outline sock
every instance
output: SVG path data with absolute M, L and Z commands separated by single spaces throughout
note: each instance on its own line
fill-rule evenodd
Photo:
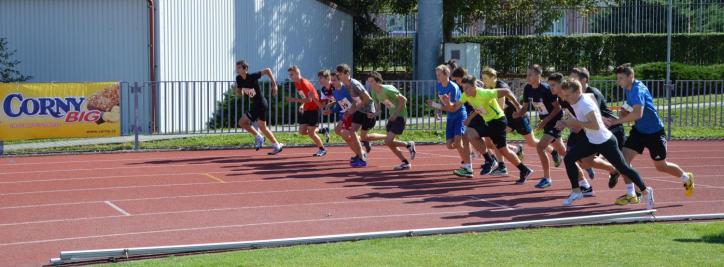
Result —
M 409 164 L 409 161 L 406 159 L 402 161 L 404 164 Z
M 552 183 L 551 178 L 547 177 L 543 177 L 543 179 L 550 183 L 551 181 Z
M 411 146 L 412 145 L 408 142 L 406 145 L 406 149 L 407 147 L 409 149 Z
M 528 169 L 523 163 L 520 163 L 520 164 L 516 166 L 521 172 Z
M 689 177 L 687 173 L 685 171 L 681 177 L 682 182 L 686 183 L 689 179 Z
M 319 151 L 320 150 L 324 151 L 326 149 L 323 147 L 319 147 Z
M 463 164 L 463 168 L 464 168 L 472 172 L 473 168 L 473 165 L 470 163 L 466 163 L 468 164 Z
M 631 184 L 626 184 L 626 191 L 628 196 L 636 196 L 635 190 L 635 186 L 632 182 Z
M 281 147 L 281 145 L 277 142 L 278 143 L 273 143 L 273 148 L 276 149 L 280 149 Z
M 498 162 L 498 168 L 505 168 L 505 166 L 504 162 Z
M 590 188 L 591 187 L 588 181 L 586 180 L 588 179 L 584 179 L 580 181 L 579 180 L 580 187 Z
M 494 160 L 491 154 L 486 152 L 483 156 L 484 158 L 486 163 L 491 162 Z
M 495 155 L 491 155 L 491 158 L 495 161 L 497 161 L 497 157 Z

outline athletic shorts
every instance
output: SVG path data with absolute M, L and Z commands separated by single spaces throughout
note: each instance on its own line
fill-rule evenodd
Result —
M 468 117 L 460 115 L 456 117 L 449 117 L 447 118 L 446 129 L 446 140 L 449 140 L 454 139 L 455 136 L 463 136 L 465 131 L 465 129 L 464 120 Z
M 352 120 L 352 116 L 345 117 L 344 115 L 340 115 L 339 118 L 340 118 L 339 120 L 342 124 L 342 128 L 348 130 L 351 128 Z
M 581 129 L 578 133 L 571 131 L 566 142 L 566 146 L 567 150 L 569 150 L 576 146 L 578 144 L 583 141 L 587 141 L 587 138 L 583 129 Z
M 405 118 L 399 116 L 393 121 L 388 120 L 388 122 L 386 126 L 386 131 L 392 133 L 396 135 L 400 135 L 402 134 L 404 130 L 406 125 L 406 121 Z
M 480 121 L 470 123 L 469 127 L 473 129 L 477 132 L 480 137 L 488 137 L 495 144 L 498 149 L 505 147 L 507 143 L 506 129 L 507 125 L 506 119 L 504 117 L 502 118 L 482 123 L 478 122 Z
M 376 124 L 376 119 L 374 118 L 369 118 L 367 114 L 362 112 L 357 111 L 352 117 L 352 123 L 360 125 L 362 130 L 367 131 L 373 128 Z
M 665 132 L 663 129 L 657 133 L 649 134 L 644 134 L 638 131 L 634 128 L 632 128 L 628 137 L 625 142 L 624 147 L 631 149 L 635 151 L 640 154 L 644 153 L 643 152 L 644 148 L 648 149 L 652 160 L 658 161 L 666 159 L 667 151 L 667 142 Z
M 555 139 L 559 139 L 561 136 L 561 130 L 556 129 L 555 126 L 557 121 L 549 121 L 544 127 L 544 134 L 554 137 Z
M 299 124 L 307 125 L 312 126 L 316 126 L 318 125 L 320 120 L 321 114 L 320 110 L 312 110 L 310 111 L 304 111 L 300 119 Z
M 619 148 L 620 149 L 622 149 L 626 141 L 625 132 L 623 125 L 619 124 L 614 126 L 610 128 L 609 129 L 617 140 Z
M 526 135 L 531 133 L 532 131 L 529 120 L 530 119 L 526 116 L 521 117 L 516 119 L 511 116 L 506 116 L 507 122 L 507 126 L 511 128 L 512 131 L 516 132 L 521 135 Z
M 252 106 L 250 110 L 244 114 L 249 118 L 250 122 L 256 122 L 257 120 L 266 121 L 267 121 L 267 109 L 260 105 L 258 106 Z

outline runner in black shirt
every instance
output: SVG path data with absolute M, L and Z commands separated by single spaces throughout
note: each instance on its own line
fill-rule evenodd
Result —
M 272 95 L 276 95 L 277 91 L 277 85 L 271 69 L 266 68 L 261 71 L 250 73 L 248 71 L 248 65 L 243 59 L 236 63 L 237 76 L 236 77 L 236 88 L 235 92 L 237 96 L 246 95 L 251 98 L 251 106 L 249 111 L 245 112 L 239 121 L 239 125 L 253 136 L 255 136 L 255 149 L 258 150 L 263 146 L 265 140 L 264 136 L 272 142 L 273 151 L 268 154 L 274 155 L 282 151 L 283 145 L 279 143 L 272 132 L 266 126 L 267 117 L 266 117 L 269 105 L 260 87 L 259 82 L 263 75 L 268 76 L 271 82 Z M 255 123 L 259 130 L 258 132 L 251 124 Z

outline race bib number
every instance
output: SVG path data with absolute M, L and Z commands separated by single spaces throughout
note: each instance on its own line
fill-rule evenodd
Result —
M 624 109 L 629 112 L 633 112 L 633 107 L 626 103 L 623 103 L 625 104 L 621 107 Z
M 394 109 L 395 107 L 395 106 L 391 101 L 387 99 L 382 102 L 386 107 L 388 109 Z
M 352 103 L 346 98 L 344 98 L 338 101 L 337 102 L 341 108 L 341 111 L 344 112 L 345 112 L 351 108 L 352 108 Z
M 544 103 L 542 102 L 532 102 L 532 104 L 534 108 L 538 113 L 540 115 L 548 115 L 549 113 Z
M 242 88 L 242 92 L 250 97 L 254 97 L 256 95 L 256 91 L 252 88 Z

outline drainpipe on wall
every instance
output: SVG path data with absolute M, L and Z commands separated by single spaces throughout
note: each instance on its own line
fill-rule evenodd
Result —
M 151 116 L 150 127 L 151 133 L 155 133 L 156 129 L 156 113 L 157 97 L 155 87 L 156 76 L 155 73 L 155 33 L 154 0 L 147 0 L 148 4 L 149 20 L 149 75 L 151 95 Z

